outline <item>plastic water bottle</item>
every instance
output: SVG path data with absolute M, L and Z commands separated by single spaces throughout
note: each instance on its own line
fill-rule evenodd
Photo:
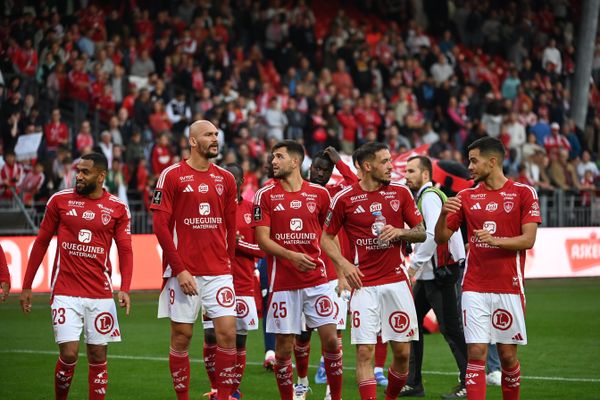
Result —
M 383 216 L 381 212 L 377 211 L 372 213 L 375 218 L 375 220 L 373 224 L 373 230 L 376 235 L 379 236 L 387 222 L 386 223 L 386 218 Z M 386 246 L 388 242 L 380 241 L 380 245 L 382 246 Z

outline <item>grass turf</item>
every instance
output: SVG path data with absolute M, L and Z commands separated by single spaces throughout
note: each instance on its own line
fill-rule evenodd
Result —
M 541 280 L 527 282 L 527 321 L 529 345 L 519 348 L 519 355 L 522 365 L 522 399 L 600 399 L 600 300 L 600 279 L 580 279 L 576 280 Z M 120 314 L 119 319 L 124 342 L 109 345 L 109 378 L 108 399 L 175 399 L 168 370 L 168 320 L 156 320 L 157 292 L 132 293 L 133 308 L 130 317 Z M 13 294 L 5 304 L 0 305 L 0 399 L 53 399 L 53 372 L 57 351 L 53 340 L 47 296 L 35 296 L 32 314 L 26 315 L 21 314 L 17 296 Z M 437 399 L 456 384 L 455 366 L 449 350 L 440 334 L 425 336 L 424 385 L 427 399 Z M 261 368 L 264 352 L 260 332 L 251 332 L 248 341 L 248 364 L 241 388 L 245 399 L 278 399 L 278 394 L 274 376 Z M 202 330 L 198 327 L 190 353 L 192 358 L 191 398 L 198 399 L 208 390 L 208 383 L 202 362 Z M 344 400 L 359 399 L 354 373 L 355 356 L 347 331 L 344 340 Z M 76 370 L 70 399 L 87 399 L 87 361 L 82 357 Z M 314 335 L 311 356 L 311 365 L 318 365 L 319 351 L 318 337 Z M 312 393 L 308 399 L 323 399 L 325 386 L 312 384 Z M 501 399 L 500 387 L 488 387 L 488 399 Z M 309 373 L 311 381 L 316 368 L 311 367 Z M 383 399 L 383 390 L 379 389 L 379 397 Z

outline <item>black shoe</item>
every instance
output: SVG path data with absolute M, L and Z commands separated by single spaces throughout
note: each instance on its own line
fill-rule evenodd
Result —
M 465 387 L 461 383 L 454 388 L 451 392 L 441 396 L 442 399 L 450 399 L 467 398 L 467 392 Z
M 422 385 L 417 385 L 413 386 L 406 384 L 402 389 L 398 396 L 399 397 L 424 397 L 425 395 L 424 389 Z

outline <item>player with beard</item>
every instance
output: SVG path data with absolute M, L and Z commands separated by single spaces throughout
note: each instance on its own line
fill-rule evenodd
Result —
M 467 234 L 470 245 L 466 260 L 462 289 L 463 325 L 468 356 L 466 386 L 468 399 L 481 400 L 486 398 L 486 378 L 485 371 L 488 343 L 496 343 L 502 366 L 502 395 L 505 400 L 520 399 L 520 366 L 517 356 L 517 344 L 526 345 L 527 341 L 525 322 L 524 271 L 526 251 L 534 246 L 538 226 L 541 222 L 540 208 L 537 193 L 532 187 L 507 179 L 502 171 L 505 149 L 500 140 L 484 136 L 469 145 L 469 170 L 476 183 L 476 187 L 463 190 L 443 204 L 435 230 L 435 240 L 438 245 L 446 243 L 465 221 L 467 225 Z
M 236 371 L 236 385 L 233 390 L 233 397 L 241 399 L 241 394 L 238 389 L 246 366 L 246 340 L 249 330 L 257 330 L 259 325 L 257 309 L 254 296 L 255 270 L 256 259 L 266 256 L 256 243 L 252 219 L 253 203 L 242 198 L 241 187 L 244 181 L 242 167 L 238 164 L 228 164 L 224 168 L 232 173 L 236 180 L 238 205 L 236 220 L 237 231 L 236 250 L 236 255 L 233 260 L 232 271 L 236 300 L 237 319 L 236 324 L 237 331 L 236 344 L 237 352 Z M 213 322 L 206 316 L 203 320 L 204 336 L 204 345 L 203 354 L 205 367 L 211 383 L 211 389 L 216 386 L 214 359 L 217 345 Z M 216 389 L 210 391 L 216 395 Z
M 218 130 L 210 121 L 199 120 L 191 124 L 189 142 L 191 149 L 189 158 L 166 168 L 159 177 L 152 201 L 154 231 L 163 250 L 163 276 L 165 280 L 159 301 L 158 318 L 168 317 L 171 321 L 171 333 L 169 363 L 175 391 L 179 400 L 189 400 L 190 363 L 188 351 L 193 332 L 193 325 L 201 308 L 213 321 L 217 347 L 215 353 L 215 377 L 218 400 L 228 400 L 235 387 L 236 343 L 236 323 L 235 296 L 231 271 L 232 260 L 235 256 L 237 195 L 235 179 L 230 172 L 213 164 L 210 160 L 218 155 Z
M 282 400 L 305 399 L 307 388 L 304 384 L 293 385 L 293 374 L 291 358 L 295 336 L 300 334 L 302 329 L 302 314 L 307 327 L 317 329 L 321 339 L 327 377 L 331 388 L 331 399 L 340 400 L 342 385 L 342 357 L 336 334 L 335 305 L 333 301 L 335 294 L 328 283 L 319 243 L 330 198 L 327 190 L 320 186 L 303 180 L 300 171 L 305 152 L 302 145 L 288 139 L 273 146 L 273 171 L 276 182 L 257 191 L 255 198 L 254 218 L 257 242 L 268 255 L 271 298 L 267 313 L 267 331 L 276 333 L 276 378 Z
M 405 186 L 390 182 L 392 167 L 390 152 L 386 145 L 379 143 L 369 143 L 356 150 L 354 156 L 362 174 L 362 180 L 341 191 L 334 197 L 326 220 L 322 243 L 323 248 L 336 265 L 339 275 L 344 275 L 348 283 L 354 290 L 350 303 L 352 327 L 351 336 L 352 344 L 357 344 L 357 379 L 362 400 L 372 400 L 376 398 L 376 384 L 373 371 L 374 349 L 380 331 L 383 343 L 390 342 L 393 355 L 393 360 L 388 372 L 389 383 L 386 392 L 386 399 L 396 399 L 407 379 L 410 350 L 410 342 L 418 337 L 417 318 L 406 272 L 403 252 L 407 242 L 421 242 L 426 239 L 422 219 L 411 193 Z M 333 240 L 342 226 L 355 250 L 354 265 L 343 256 Z M 403 229 L 406 223 L 411 229 Z
M 131 281 L 133 262 L 131 243 L 129 210 L 123 201 L 103 189 L 108 166 L 106 157 L 98 153 L 91 153 L 81 157 L 77 165 L 76 187 L 58 192 L 49 199 L 44 217 L 30 255 L 23 283 L 20 300 L 23 311 L 28 314 L 32 308 L 32 283 L 53 236 L 57 234 L 57 248 L 52 274 L 51 298 L 52 320 L 55 339 L 59 347 L 59 356 L 55 367 L 54 382 L 56 399 L 67 399 L 78 357 L 80 336 L 83 329 L 87 347 L 89 399 L 100 400 L 105 398 L 108 380 L 107 365 L 107 342 L 121 342 L 121 337 L 113 295 L 109 254 L 113 239 L 117 244 L 122 282 L 117 296 L 119 304 L 129 315 L 130 301 L 128 294 Z

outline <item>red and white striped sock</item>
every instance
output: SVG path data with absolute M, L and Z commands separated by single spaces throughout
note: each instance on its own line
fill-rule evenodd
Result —
M 189 356 L 187 351 L 178 351 L 171 348 L 169 354 L 169 365 L 173 382 L 173 386 L 178 400 L 189 400 L 190 365 Z
M 388 370 L 388 386 L 386 390 L 386 395 L 385 400 L 395 400 L 398 396 L 406 382 L 408 377 L 408 372 L 402 373 L 395 371 L 390 367 Z
M 215 356 L 217 345 L 211 345 L 204 342 L 203 351 L 203 358 L 206 371 L 211 385 L 211 389 L 216 389 L 215 366 Z
M 217 390 L 217 400 L 229 400 L 229 396 L 231 395 L 236 382 L 236 364 L 237 352 L 236 348 L 224 348 L 217 346 L 215 357 L 215 371 Z
M 105 361 L 104 363 L 96 364 L 89 363 L 88 381 L 89 385 L 89 400 L 103 400 L 105 399 L 108 381 L 107 362 Z
M 503 400 L 520 400 L 520 363 L 517 361 L 516 365 L 512 368 L 505 370 L 503 367 L 502 372 L 502 381 L 501 385 L 502 389 Z
M 375 378 L 364 380 L 358 383 L 361 400 L 376 400 L 377 396 L 377 384 Z
M 281 400 L 291 400 L 293 397 L 293 370 L 292 366 L 291 357 L 284 358 L 280 358 L 276 356 L 276 360 L 274 368 L 275 376 L 276 378 Z
M 70 364 L 66 363 L 59 357 L 56 364 L 55 369 L 54 383 L 55 391 L 55 396 L 57 400 L 66 400 L 71 386 L 71 382 L 75 371 L 76 362 Z
M 477 360 L 469 359 L 468 361 L 466 373 L 466 381 L 465 383 L 467 391 L 467 400 L 485 400 L 486 396 L 486 380 L 485 367 L 486 363 L 485 360 Z
M 342 387 L 343 379 L 343 367 L 342 354 L 340 350 L 335 353 L 330 353 L 323 351 L 324 365 L 326 371 L 327 379 L 330 388 L 331 398 L 333 400 L 341 400 Z

